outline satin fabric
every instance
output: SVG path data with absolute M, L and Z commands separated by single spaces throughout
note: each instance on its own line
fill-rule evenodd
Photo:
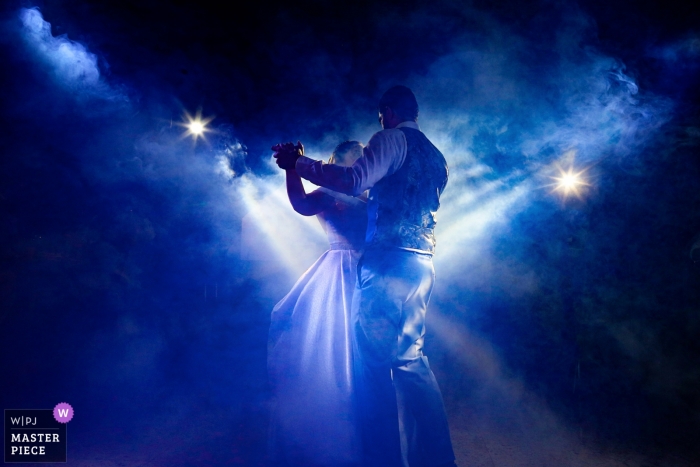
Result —
M 423 354 L 426 310 L 434 282 L 432 256 L 398 249 L 384 250 L 368 250 L 360 260 L 358 281 L 353 302 L 353 327 L 354 361 L 358 408 L 364 452 L 364 466 L 369 467 L 429 467 L 449 463 L 455 459 L 452 447 L 447 419 L 440 391 L 427 359 Z
M 273 395 L 269 442 L 269 452 L 273 464 L 281 466 L 356 466 L 361 462 L 361 454 L 353 401 L 355 387 L 354 383 L 350 321 L 352 299 L 356 281 L 357 262 L 360 257 L 366 223 L 366 205 L 356 199 L 321 189 L 336 198 L 336 206 L 319 216 L 326 231 L 331 247 L 302 276 L 272 311 L 268 351 L 268 366 Z

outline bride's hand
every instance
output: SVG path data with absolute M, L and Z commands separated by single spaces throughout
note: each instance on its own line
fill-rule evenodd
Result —
M 298 141 L 296 145 L 290 142 L 283 143 L 279 143 L 271 147 L 271 149 L 276 152 L 288 151 L 290 152 L 294 151 L 298 151 L 300 156 L 304 154 L 304 149 L 302 144 Z
M 291 142 L 286 142 L 288 143 L 278 143 L 271 147 L 272 150 L 276 152 L 280 152 L 293 146 Z
M 294 147 L 299 157 L 304 156 L 304 148 L 303 144 L 299 141 L 297 141 L 297 143 Z
M 285 170 L 295 169 L 296 160 L 304 154 L 304 146 L 298 141 L 296 145 L 290 142 L 273 145 L 272 150 L 276 152 L 273 156 L 276 158 L 276 162 L 279 167 Z

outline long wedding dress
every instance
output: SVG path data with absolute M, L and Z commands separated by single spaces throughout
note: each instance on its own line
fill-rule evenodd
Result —
M 321 187 L 320 190 L 335 198 L 335 206 L 317 215 L 327 234 L 330 247 L 299 279 L 288 294 L 272 310 L 268 352 L 268 366 L 273 394 L 270 431 L 270 451 L 273 462 L 282 466 L 351 466 L 360 464 L 360 446 L 352 408 L 353 386 L 351 326 L 350 317 L 352 298 L 357 276 L 357 264 L 363 246 L 366 226 L 366 204 L 362 201 Z

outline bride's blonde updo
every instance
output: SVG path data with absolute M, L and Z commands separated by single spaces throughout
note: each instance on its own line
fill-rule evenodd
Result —
M 351 166 L 358 158 L 362 156 L 363 145 L 357 141 L 345 141 L 337 146 L 334 150 L 328 161 L 329 164 L 333 164 L 345 166 Z

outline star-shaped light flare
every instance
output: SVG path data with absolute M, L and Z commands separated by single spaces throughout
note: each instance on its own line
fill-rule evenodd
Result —
M 568 172 L 560 169 L 560 177 L 552 177 L 556 182 L 554 185 L 556 190 L 562 193 L 566 196 L 573 194 L 578 197 L 581 197 L 582 188 L 589 185 L 582 176 L 586 171 L 585 169 L 575 173 L 573 168 L 569 168 Z
M 185 110 L 183 121 L 180 125 L 188 130 L 183 134 L 183 137 L 192 136 L 195 142 L 200 138 L 205 139 L 205 133 L 214 131 L 207 127 L 207 124 L 212 121 L 215 117 L 211 116 L 212 117 L 202 118 L 201 109 L 199 109 L 194 117 Z

